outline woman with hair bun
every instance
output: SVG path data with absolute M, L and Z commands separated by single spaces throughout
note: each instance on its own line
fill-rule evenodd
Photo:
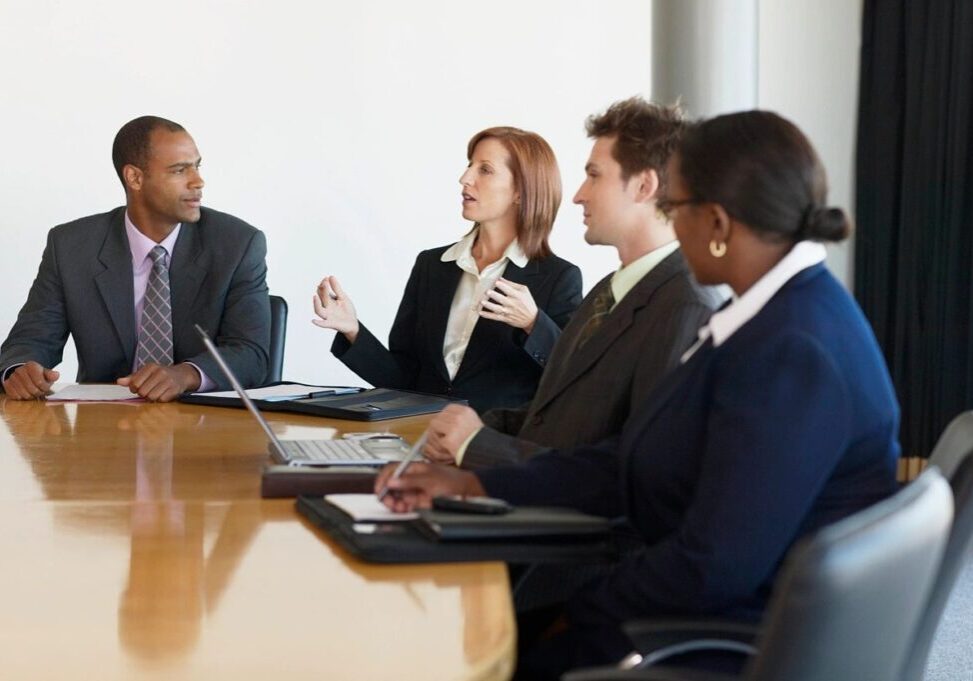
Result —
M 521 640 L 517 679 L 555 679 L 568 668 L 616 662 L 632 649 L 620 626 L 630 620 L 663 615 L 713 615 L 752 622 L 761 616 L 784 554 L 798 540 L 895 492 L 899 411 L 889 374 L 872 332 L 856 303 L 826 268 L 823 241 L 840 241 L 851 229 L 843 211 L 826 206 L 826 175 L 810 143 L 794 125 L 771 112 L 751 111 L 717 117 L 689 127 L 670 166 L 669 194 L 658 206 L 670 215 L 689 266 L 702 284 L 729 284 L 736 297 L 700 330 L 698 342 L 685 353 L 683 361 L 628 420 L 620 437 L 597 445 L 542 453 L 521 466 L 469 472 L 416 463 L 397 481 L 384 470 L 377 483 L 394 490 L 385 503 L 399 510 L 426 505 L 432 496 L 446 493 L 496 496 L 516 504 L 566 506 L 609 517 L 626 516 L 641 541 L 603 576 L 582 587 L 565 605 L 554 634 L 541 640 Z

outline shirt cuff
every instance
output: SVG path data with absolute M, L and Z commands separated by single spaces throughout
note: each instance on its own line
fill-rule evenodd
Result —
M 483 427 L 483 425 L 472 432 L 461 444 L 456 453 L 455 457 L 455 464 L 458 468 L 460 466 L 467 450 L 470 444 Z
M 5 382 L 9 377 L 11 373 L 19 367 L 24 365 L 26 363 L 18 363 L 9 366 L 5 369 L 3 373 L 0 377 L 0 382 Z
M 205 392 L 213 390 L 216 386 L 215 382 L 210 379 L 197 365 L 191 362 L 184 362 L 193 367 L 198 373 L 200 377 L 200 384 L 196 392 Z

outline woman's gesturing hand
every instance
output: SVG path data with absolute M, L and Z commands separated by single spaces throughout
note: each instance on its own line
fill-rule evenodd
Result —
M 313 297 L 313 303 L 314 311 L 318 318 L 311 320 L 313 324 L 322 328 L 335 330 L 343 334 L 350 343 L 354 343 L 359 331 L 359 323 L 353 303 L 341 287 L 336 277 L 329 275 L 321 280 Z
M 538 308 L 527 286 L 499 278 L 496 283 L 494 288 L 486 292 L 481 307 L 480 316 L 484 318 L 503 322 L 517 328 L 523 329 L 527 334 L 531 333 L 538 315 Z

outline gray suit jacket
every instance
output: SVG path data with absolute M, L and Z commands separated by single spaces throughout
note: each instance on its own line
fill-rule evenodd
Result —
M 478 469 L 523 461 L 544 449 L 594 443 L 619 431 L 634 406 L 643 401 L 664 374 L 675 367 L 719 302 L 716 292 L 696 285 L 678 249 L 650 271 L 613 310 L 584 346 L 574 351 L 578 335 L 591 315 L 597 292 L 610 285 L 611 275 L 604 278 L 590 291 L 557 342 L 533 400 L 523 408 L 490 410 L 483 417 L 485 425 L 470 443 L 460 465 L 464 468 Z
M 134 314 L 133 266 L 124 224 L 124 206 L 109 212 L 83 218 L 51 229 L 37 276 L 17 320 L 0 351 L 0 370 L 32 360 L 52 369 L 60 362 L 68 334 L 73 335 L 79 358 L 78 382 L 110 382 L 131 373 L 137 338 Z M 174 353 L 175 362 L 192 361 L 222 389 L 230 388 L 228 381 L 208 354 L 192 326 L 198 323 L 214 337 L 228 363 L 246 387 L 259 385 L 265 381 L 268 365 L 270 314 L 266 281 L 266 243 L 263 233 L 232 216 L 203 207 L 199 223 L 183 224 L 173 250 L 170 268 Z

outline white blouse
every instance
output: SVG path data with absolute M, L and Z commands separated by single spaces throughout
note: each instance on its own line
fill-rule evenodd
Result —
M 801 272 L 824 261 L 826 257 L 826 249 L 822 243 L 810 241 L 801 241 L 796 244 L 774 267 L 765 274 L 740 297 L 735 296 L 730 304 L 713 314 L 708 323 L 699 330 L 697 342 L 683 355 L 681 360 L 684 364 L 708 338 L 713 337 L 713 346 L 718 347 L 758 313 L 788 281 Z
M 512 262 L 519 267 L 524 267 L 529 262 L 516 239 L 509 245 L 500 259 L 484 268 L 482 272 L 478 270 L 472 251 L 478 230 L 474 230 L 444 252 L 440 261 L 447 262 L 454 261 L 463 273 L 457 286 L 451 306 L 444 338 L 443 355 L 450 379 L 454 379 L 461 364 L 479 316 L 481 302 L 487 291 L 493 288 L 496 282 L 502 275 L 508 263 Z

